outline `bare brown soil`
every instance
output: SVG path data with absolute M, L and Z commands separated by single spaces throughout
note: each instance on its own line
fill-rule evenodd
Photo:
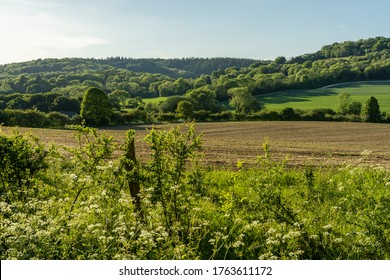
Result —
M 238 160 L 244 160 L 247 165 L 254 164 L 258 156 L 263 155 L 262 145 L 265 139 L 268 139 L 271 157 L 278 161 L 288 157 L 290 164 L 295 165 L 307 164 L 312 165 L 325 165 L 354 164 L 363 163 L 373 165 L 380 165 L 390 169 L 390 124 L 349 123 L 317 122 L 223 122 L 221 123 L 202 123 L 196 124 L 196 131 L 203 134 L 202 139 L 206 163 L 214 166 L 229 167 L 234 167 Z M 149 125 L 139 125 L 137 126 L 127 126 L 104 129 L 99 130 L 113 136 L 116 142 L 123 143 L 126 129 L 136 129 L 136 136 L 137 156 L 142 160 L 148 157 L 147 145 L 141 140 L 153 126 Z M 45 143 L 53 143 L 71 146 L 76 144 L 73 131 L 48 129 L 18 128 L 23 133 L 30 132 L 37 136 Z M 172 125 L 160 125 L 155 127 L 162 130 L 173 126 Z M 11 129 L 3 126 L 2 131 L 7 132 Z

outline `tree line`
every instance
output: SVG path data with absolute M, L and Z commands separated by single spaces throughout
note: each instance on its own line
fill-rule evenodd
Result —
M 286 107 L 281 110 L 261 110 L 261 103 L 254 102 L 259 110 L 242 112 L 240 108 L 234 112 L 221 109 L 217 104 L 210 103 L 200 95 L 194 97 L 204 101 L 204 106 L 208 106 L 210 110 L 200 109 L 194 106 L 190 98 L 178 96 L 169 98 L 161 104 L 167 106 L 166 102 L 173 99 L 172 108 L 164 112 L 159 111 L 158 106 L 145 105 L 141 100 L 137 100 L 138 106 L 132 110 L 121 112 L 115 110 L 106 93 L 99 89 L 91 87 L 87 90 L 82 98 L 80 113 L 72 116 L 57 112 L 44 113 L 36 109 L 24 110 L 0 110 L 0 123 L 10 126 L 45 127 L 63 128 L 67 125 L 77 125 L 82 124 L 95 127 L 111 125 L 123 125 L 145 123 L 180 122 L 187 121 L 276 121 L 341 121 L 364 122 L 390 122 L 389 114 L 380 111 L 380 107 L 376 98 L 372 96 L 363 104 L 352 99 L 348 93 L 340 93 L 336 110 L 321 108 L 310 110 L 302 110 Z M 237 95 L 244 95 L 249 93 L 239 89 Z M 243 96 L 237 96 L 238 100 Z

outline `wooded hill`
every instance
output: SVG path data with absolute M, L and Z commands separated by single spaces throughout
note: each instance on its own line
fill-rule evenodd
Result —
M 109 57 L 104 59 L 86 58 L 43 59 L 40 59 L 27 62 L 6 64 L 7 65 L 0 65 L 0 72 L 2 77 L 24 74 L 36 74 L 59 73 L 77 73 L 85 71 L 103 71 L 117 69 L 123 69 L 132 72 L 141 73 L 160 74 L 175 78 L 183 77 L 188 78 L 194 78 L 203 74 L 211 74 L 213 71 L 225 69 L 229 67 L 246 67 L 256 62 L 262 62 L 258 60 L 241 58 L 180 58 L 169 59 L 155 58 L 143 58 Z
M 174 100 L 157 108 L 152 108 L 150 113 L 169 112 L 175 113 L 179 101 L 187 101 L 186 106 L 192 111 L 204 111 L 212 113 L 221 113 L 224 109 L 218 102 L 230 100 L 232 104 L 237 103 L 234 99 L 245 97 L 290 89 L 304 89 L 315 88 L 342 82 L 390 79 L 390 38 L 378 37 L 362 40 L 336 43 L 322 47 L 319 51 L 291 58 L 278 57 L 273 61 L 257 61 L 249 59 L 225 58 L 143 59 L 134 59 L 118 57 L 103 59 L 88 59 L 74 58 L 37 60 L 23 63 L 14 63 L 0 66 L 0 109 L 37 109 L 44 112 L 61 111 L 79 111 L 81 98 L 89 87 L 97 87 L 109 95 L 114 106 L 119 109 L 125 107 L 136 107 L 140 104 L 129 99 L 137 97 L 145 98 L 175 96 Z M 258 103 L 242 109 L 236 108 L 237 113 L 253 113 L 261 108 Z

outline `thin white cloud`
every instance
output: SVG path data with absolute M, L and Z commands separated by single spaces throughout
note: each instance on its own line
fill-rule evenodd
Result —
M 65 5 L 56 1 L 52 1 L 36 0 L 0 0 L 0 3 L 4 3 L 16 5 L 20 4 L 25 7 L 26 6 L 34 7 L 39 8 L 53 8 L 64 7 Z
M 109 43 L 109 41 L 101 38 L 96 37 L 89 35 L 83 35 L 79 36 L 54 36 L 50 38 L 50 39 L 45 45 L 54 49 L 59 50 L 73 50 L 86 48 L 95 45 L 100 45 Z
M 105 44 L 109 43 L 108 40 L 92 34 L 89 30 L 77 27 L 77 23 L 62 20 L 59 18 L 44 12 L 40 12 L 31 15 L 27 14 L 4 14 L 0 16 L 0 39 L 0 64 L 16 61 L 20 61 L 48 57 L 76 56 L 84 49 L 92 46 Z

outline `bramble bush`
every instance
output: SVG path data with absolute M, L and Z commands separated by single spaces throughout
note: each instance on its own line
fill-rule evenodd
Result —
M 245 169 L 242 161 L 238 162 L 236 170 L 216 170 L 200 165 L 201 137 L 191 125 L 186 131 L 178 127 L 167 130 L 152 129 L 144 140 L 149 144 L 150 158 L 138 162 L 133 149 L 135 131 L 128 131 L 125 145 L 118 145 L 110 136 L 100 133 L 94 128 L 72 126 L 78 141 L 78 146 L 46 148 L 35 138 L 17 133 L 8 135 L 0 133 L 1 168 L 0 227 L 0 259 L 389 259 L 390 235 L 390 171 L 379 166 L 350 165 L 327 167 L 316 166 L 290 167 L 287 159 L 281 162 L 273 160 L 267 139 L 263 144 L 264 155 L 258 157 L 257 167 Z M 114 150 L 121 150 L 122 156 L 113 156 Z M 130 191 L 135 181 L 139 186 Z M 362 162 L 370 153 L 363 153 Z
M 45 150 L 42 144 L 38 143 L 38 139 L 37 139 L 31 135 L 27 136 L 22 135 L 15 130 L 10 136 L 6 136 L 0 133 L 0 195 L 6 202 L 17 200 L 26 201 L 28 196 L 34 195 L 34 192 L 38 190 L 37 186 L 33 185 L 33 181 L 39 172 L 43 170 L 47 167 L 46 158 L 49 152 Z

